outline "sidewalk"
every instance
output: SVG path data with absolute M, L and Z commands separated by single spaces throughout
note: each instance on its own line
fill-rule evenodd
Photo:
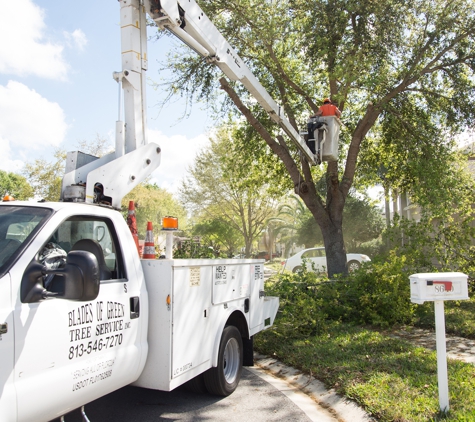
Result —
M 410 327 L 403 327 L 393 331 L 383 331 L 384 334 L 390 337 L 403 339 L 419 346 L 436 351 L 436 336 L 435 331 L 425 329 Z M 446 335 L 446 343 L 447 357 L 453 359 L 461 360 L 468 363 L 475 364 L 475 340 L 454 336 Z

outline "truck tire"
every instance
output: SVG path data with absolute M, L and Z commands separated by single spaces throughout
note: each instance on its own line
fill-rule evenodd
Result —
M 297 273 L 297 272 L 302 270 L 302 266 L 298 266 L 294 267 L 292 271 L 293 273 Z
M 226 326 L 223 331 L 219 346 L 218 365 L 210 369 L 204 373 L 204 382 L 209 393 L 221 396 L 227 396 L 234 392 L 238 385 L 242 373 L 243 353 L 243 346 L 240 331 L 234 326 Z

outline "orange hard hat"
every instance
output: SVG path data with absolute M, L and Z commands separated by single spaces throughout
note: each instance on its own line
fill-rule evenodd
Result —
M 325 103 L 330 102 L 332 101 L 328 98 L 325 98 L 323 102 Z

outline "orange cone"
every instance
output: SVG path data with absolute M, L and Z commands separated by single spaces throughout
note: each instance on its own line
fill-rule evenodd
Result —
M 140 256 L 140 251 L 138 237 L 138 232 L 137 228 L 135 212 L 134 201 L 129 201 L 128 214 L 127 219 L 127 223 L 134 239 L 135 244 L 138 252 Z
M 147 224 L 147 228 L 144 247 L 143 252 L 143 259 L 154 259 L 156 258 L 155 254 L 155 250 L 153 232 L 152 222 L 148 222 Z

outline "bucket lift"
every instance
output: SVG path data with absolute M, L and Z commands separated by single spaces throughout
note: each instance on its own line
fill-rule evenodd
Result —
M 321 164 L 322 161 L 336 161 L 338 157 L 338 141 L 341 122 L 335 116 L 320 117 L 326 124 L 326 133 L 320 133 L 316 141 L 320 153 L 319 157 L 309 148 L 304 139 L 294 128 L 285 115 L 282 107 L 277 104 L 233 48 L 204 13 L 195 0 L 140 0 L 150 16 L 160 28 L 167 30 L 208 61 L 218 66 L 231 81 L 239 81 L 268 113 L 270 118 L 277 123 L 300 151 L 310 165 Z M 131 0 L 123 0 L 124 4 Z
M 314 131 L 313 133 L 308 133 L 308 131 L 301 131 L 300 136 L 314 154 L 316 158 L 317 164 L 321 164 L 324 160 L 329 162 L 338 160 L 338 153 L 339 141 L 340 127 L 342 124 L 339 118 L 335 116 L 318 116 L 318 117 L 310 117 L 307 123 L 322 123 Z

